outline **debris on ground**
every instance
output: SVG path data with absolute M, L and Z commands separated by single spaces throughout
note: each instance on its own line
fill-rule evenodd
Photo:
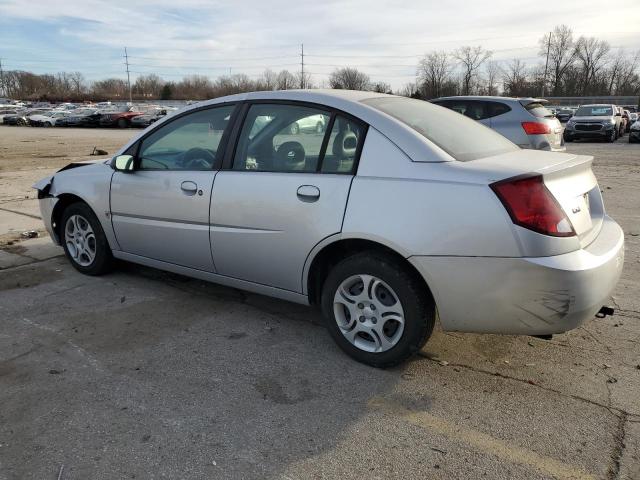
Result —
M 93 151 L 89 154 L 92 156 L 108 155 L 108 152 L 104 150 L 98 148 L 94 146 Z
M 31 230 L 23 232 L 22 231 L 21 236 L 24 238 L 35 238 L 39 236 L 38 232 L 34 230 Z

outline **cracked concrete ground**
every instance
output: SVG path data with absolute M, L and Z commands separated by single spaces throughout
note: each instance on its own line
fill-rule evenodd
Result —
M 36 155 L 0 149 L 0 480 L 59 478 L 69 479 L 178 478 L 261 478 L 284 479 L 331 478 L 554 479 L 640 479 L 640 196 L 640 146 L 626 144 L 570 143 L 569 151 L 592 155 L 608 211 L 623 227 L 627 246 L 625 271 L 610 303 L 618 308 L 616 317 L 592 321 L 550 341 L 521 337 L 436 332 L 419 356 L 399 368 L 378 371 L 353 362 L 339 351 L 323 328 L 321 316 L 312 309 L 125 263 L 110 275 L 97 278 L 78 275 L 46 237 L 21 240 L 22 229 L 39 229 L 38 212 L 28 185 L 69 160 L 56 155 L 56 145 L 64 143 L 71 159 L 81 157 L 86 146 L 95 142 L 86 131 L 0 127 L 4 148 L 27 143 Z M 97 147 L 113 152 L 133 131 L 95 131 Z M 30 157 L 25 167 L 20 164 L 18 155 Z

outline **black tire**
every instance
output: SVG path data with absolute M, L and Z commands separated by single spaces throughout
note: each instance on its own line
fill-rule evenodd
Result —
M 90 207 L 86 204 L 82 202 L 77 202 L 66 207 L 62 214 L 58 233 L 66 256 L 74 268 L 84 274 L 95 276 L 104 274 L 110 271 L 113 266 L 113 258 L 111 250 L 103 230 L 99 221 Z M 65 228 L 69 219 L 72 215 L 80 215 L 88 222 L 92 229 L 95 237 L 95 248 L 96 252 L 93 261 L 88 265 L 84 266 L 77 262 L 69 252 L 69 248 L 65 239 Z
M 128 121 L 124 118 L 120 118 L 117 122 L 117 126 L 120 128 L 127 128 L 129 124 L 128 125 Z
M 419 351 L 430 337 L 435 323 L 435 303 L 429 291 L 425 291 L 424 286 L 409 269 L 389 254 L 375 251 L 365 251 L 346 258 L 332 268 L 323 285 L 321 301 L 322 311 L 327 323 L 327 327 L 332 337 L 343 351 L 358 361 L 377 368 L 386 368 L 400 364 Z M 404 310 L 404 329 L 396 344 L 388 350 L 377 353 L 364 351 L 352 344 L 341 332 L 334 314 L 334 296 L 339 286 L 348 278 L 359 274 L 373 275 L 383 281 L 394 291 Z
M 610 143 L 612 143 L 616 141 L 617 139 L 616 133 L 614 129 L 609 137 L 606 138 L 606 141 Z
M 573 142 L 573 138 L 569 136 L 565 136 L 564 139 L 565 143 Z

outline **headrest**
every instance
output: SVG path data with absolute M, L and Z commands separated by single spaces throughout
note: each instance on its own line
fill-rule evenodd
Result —
M 344 131 L 337 134 L 332 145 L 332 150 L 333 156 L 337 159 L 342 159 L 355 157 L 357 146 L 357 136 L 352 132 L 348 131 Z

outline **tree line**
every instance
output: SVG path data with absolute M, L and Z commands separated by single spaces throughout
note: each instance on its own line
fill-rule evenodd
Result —
M 493 52 L 480 46 L 463 46 L 451 52 L 441 51 L 427 52 L 418 63 L 415 82 L 409 83 L 394 93 L 417 98 L 427 99 L 449 95 L 569 96 L 618 95 L 640 95 L 640 52 L 630 55 L 619 48 L 616 54 L 608 42 L 592 37 L 574 37 L 572 30 L 566 25 L 559 25 L 539 40 L 539 62 L 532 66 L 517 58 L 502 63 L 493 59 Z M 352 67 L 336 68 L 326 81 L 316 84 L 309 74 L 293 73 L 287 70 L 277 72 L 267 69 L 255 80 L 245 74 L 222 76 L 214 79 L 201 75 L 189 75 L 177 81 L 167 81 L 155 74 L 139 75 L 130 87 L 133 100 L 197 100 L 250 91 L 324 87 L 393 93 L 389 83 L 372 81 L 366 73 Z M 129 88 L 127 82 L 119 77 L 88 82 L 81 72 L 62 72 L 55 74 L 36 74 L 24 71 L 5 71 L 0 79 L 0 95 L 23 100 L 76 101 L 129 100 Z

